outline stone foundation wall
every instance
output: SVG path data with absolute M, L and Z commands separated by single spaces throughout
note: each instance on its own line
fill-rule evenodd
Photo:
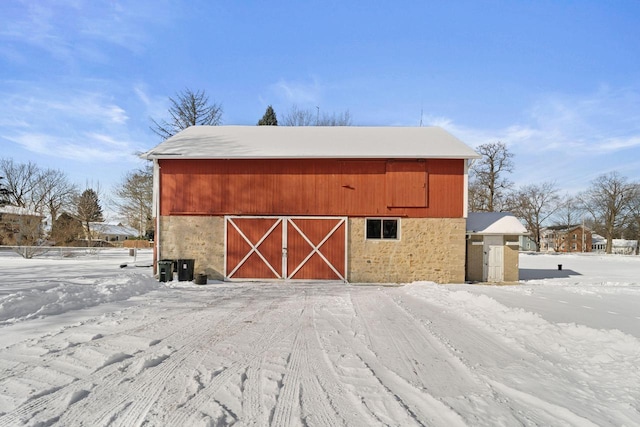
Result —
M 435 218 L 403 218 L 399 220 L 400 232 L 400 240 L 365 240 L 365 218 L 349 218 L 348 256 L 348 280 L 353 283 L 362 282 L 370 282 L 403 283 L 415 281 L 433 281 L 439 283 L 463 283 L 465 274 L 465 236 L 466 220 L 462 218 L 449 219 Z
M 450 219 L 413 219 L 403 218 L 399 220 L 400 228 L 400 240 L 365 240 L 365 218 L 350 218 L 348 232 L 348 270 L 347 279 L 351 282 L 405 283 L 415 281 L 433 281 L 439 283 L 462 283 L 465 278 L 465 232 L 466 220 L 462 218 Z M 195 273 L 206 273 L 210 279 L 224 279 L 224 217 L 206 216 L 165 216 L 160 218 L 161 259 L 171 259 L 190 258 L 195 259 Z
M 162 216 L 160 220 L 160 226 L 161 252 L 159 258 L 164 259 L 195 259 L 194 274 L 206 273 L 208 278 L 222 280 L 224 276 L 224 218 L 211 216 Z

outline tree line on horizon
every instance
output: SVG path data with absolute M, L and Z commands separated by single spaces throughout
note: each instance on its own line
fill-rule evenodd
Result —
M 631 181 L 616 171 L 600 175 L 593 180 L 587 189 L 577 194 L 567 194 L 561 195 L 556 183 L 550 181 L 516 187 L 509 177 L 515 166 L 512 154 L 504 143 L 497 142 L 480 145 L 476 150 L 483 157 L 471 165 L 469 172 L 469 211 L 474 212 L 495 212 L 510 211 L 525 224 L 536 247 L 536 251 L 540 251 L 543 229 L 547 226 L 555 226 L 569 228 L 583 223 L 595 232 L 603 236 L 607 241 L 605 252 L 612 253 L 612 239 L 625 236 L 640 241 L 640 183 Z
M 210 102 L 208 96 L 204 90 L 193 91 L 187 88 L 169 98 L 168 119 L 157 119 L 151 118 L 151 124 L 150 129 L 164 140 L 191 126 L 204 125 L 216 126 L 222 124 L 223 105 L 216 102 Z M 320 108 L 312 109 L 301 108 L 294 104 L 279 120 L 272 105 L 268 105 L 262 118 L 258 120 L 257 125 L 262 126 L 352 126 L 352 119 L 349 109 L 339 113 L 320 113 Z

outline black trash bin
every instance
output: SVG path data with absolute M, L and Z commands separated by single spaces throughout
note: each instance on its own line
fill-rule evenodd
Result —
M 194 281 L 194 269 L 195 259 L 178 259 L 178 281 Z
M 158 263 L 158 273 L 159 281 L 162 282 L 173 281 L 173 260 L 159 260 Z

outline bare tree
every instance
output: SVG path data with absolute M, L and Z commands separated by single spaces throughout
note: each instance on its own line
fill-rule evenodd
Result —
M 125 175 L 120 185 L 116 188 L 114 192 L 118 199 L 114 202 L 120 214 L 126 218 L 129 225 L 139 230 L 140 237 L 147 235 L 149 230 L 153 229 L 152 210 L 153 178 L 153 170 L 152 165 L 147 165 L 145 168 L 130 172 Z
M 281 120 L 282 125 L 287 126 L 311 126 L 315 125 L 318 119 L 316 113 L 310 110 L 300 109 L 297 105 L 293 105 L 288 113 L 284 114 Z
M 490 212 L 503 210 L 506 200 L 507 192 L 514 184 L 506 178 L 505 174 L 513 172 L 514 166 L 513 159 L 513 154 L 509 152 L 505 144 L 500 142 L 481 145 L 475 150 L 484 157 L 472 165 L 470 172 L 470 193 L 469 198 L 472 211 L 485 211 Z
M 636 246 L 636 255 L 640 254 L 640 183 L 635 183 L 635 192 L 634 196 L 630 201 L 630 220 L 626 232 L 628 235 L 633 236 L 638 243 Z
M 71 183 L 63 171 L 52 169 L 46 169 L 40 173 L 40 177 L 38 180 L 38 185 L 34 190 L 34 196 L 37 211 L 44 213 L 46 210 L 52 222 L 52 232 L 55 227 L 55 221 L 63 210 L 72 210 L 74 198 L 77 196 L 78 192 L 77 186 Z
M 51 169 L 42 170 L 35 164 L 31 162 L 25 163 L 17 163 L 10 159 L 1 159 L 0 164 L 0 169 L 7 178 L 8 204 L 27 209 L 43 218 L 48 215 L 53 223 L 63 209 L 72 210 L 73 199 L 77 192 L 76 186 L 70 183 L 65 173 L 59 170 Z
M 352 121 L 351 116 L 349 110 L 339 113 L 323 114 L 322 118 L 318 122 L 317 126 L 352 126 Z
M 5 177 L 6 183 L 6 188 L 8 191 L 9 204 L 14 206 L 32 209 L 35 210 L 34 201 L 31 197 L 39 183 L 40 175 L 40 171 L 37 165 L 31 162 L 25 163 L 16 163 L 11 159 L 3 159 L 0 159 L 0 174 Z
M 544 224 L 560 207 L 560 199 L 557 193 L 558 190 L 555 184 L 551 182 L 547 182 L 537 185 L 527 185 L 522 187 L 511 194 L 508 199 L 508 207 L 514 215 L 526 223 L 528 229 L 531 234 L 536 245 L 536 251 L 540 252 L 541 234 L 541 230 Z
M 554 216 L 555 220 L 555 225 L 561 226 L 567 229 L 581 222 L 583 215 L 583 211 L 579 200 L 574 196 L 567 193 L 560 200 L 559 208 Z
M 316 107 L 316 110 L 310 109 L 302 109 L 295 105 L 293 105 L 289 112 L 284 115 L 281 122 L 284 126 L 352 126 L 352 118 L 349 110 L 339 113 L 324 113 L 321 117 L 319 107 Z
M 169 98 L 171 106 L 168 111 L 171 117 L 168 121 L 164 120 L 158 121 L 151 119 L 152 123 L 151 130 L 164 139 L 166 139 L 191 126 L 200 125 L 221 125 L 222 105 L 215 103 L 210 103 L 209 99 L 204 90 L 194 92 L 189 89 L 185 89 L 173 98 Z
M 630 220 L 633 202 L 638 196 L 638 184 L 628 182 L 627 178 L 622 176 L 617 172 L 610 172 L 612 173 L 602 175 L 593 180 L 590 187 L 579 196 L 583 209 L 591 214 L 594 220 L 601 225 L 607 241 L 606 248 L 606 253 L 610 254 L 612 251 L 612 240 L 615 236 L 617 230 Z
M 488 200 L 486 188 L 482 187 L 480 183 L 470 178 L 468 194 L 469 212 L 484 212 L 488 211 L 487 208 L 487 200 Z

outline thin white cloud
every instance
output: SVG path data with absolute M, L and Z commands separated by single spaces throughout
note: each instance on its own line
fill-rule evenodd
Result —
M 89 134 L 82 137 L 71 136 L 67 138 L 43 133 L 31 133 L 25 132 L 14 136 L 5 137 L 5 139 L 13 142 L 34 153 L 47 156 L 79 161 L 86 162 L 94 162 L 98 159 L 102 162 L 112 162 L 126 159 L 131 157 L 132 152 L 128 150 L 116 149 L 119 148 L 127 148 L 129 144 L 116 141 L 109 137 L 103 135 Z
M 139 84 L 135 85 L 133 89 L 138 98 L 143 102 L 146 107 L 148 107 L 151 105 L 151 101 L 144 88 L 143 85 Z
M 96 133 L 87 133 L 86 136 L 91 141 L 90 144 L 95 145 L 99 144 L 105 147 L 121 148 L 126 149 L 129 147 L 129 143 L 125 141 L 117 139 L 109 135 L 102 134 Z
M 150 95 L 147 85 L 143 83 L 136 83 L 133 87 L 133 91 L 136 96 L 144 105 L 144 115 L 150 117 L 162 117 L 166 116 L 169 106 L 168 96 L 164 96 Z
M 271 86 L 271 90 L 281 99 L 287 103 L 306 106 L 315 106 L 319 104 L 321 100 L 323 90 L 321 85 L 315 77 L 311 82 L 291 81 L 281 80 Z
M 0 51 L 0 55 L 11 61 L 22 62 L 23 58 L 19 49 L 22 44 L 40 49 L 58 60 L 70 62 L 85 61 L 102 63 L 110 60 L 104 50 L 99 47 L 105 44 L 115 46 L 137 53 L 143 52 L 152 40 L 149 34 L 149 25 L 168 25 L 172 15 L 170 3 L 158 7 L 157 2 L 145 1 L 137 1 L 124 6 L 117 1 L 97 2 L 91 0 L 61 1 L 54 0 L 45 2 L 29 1 L 14 4 L 13 15 L 0 17 L 0 40 L 4 46 Z
M 482 144 L 500 141 L 506 144 L 515 156 L 515 170 L 512 178 L 517 185 L 554 180 L 561 188 L 584 189 L 592 179 L 603 173 L 616 170 L 635 180 L 640 179 L 638 167 L 640 155 L 640 91 L 635 88 L 613 90 L 608 87 L 602 87 L 593 93 L 585 96 L 547 95 L 539 99 L 528 111 L 524 112 L 521 122 L 501 128 L 475 128 L 462 125 L 447 117 L 427 116 L 423 119 L 424 124 L 440 125 L 471 146 L 476 147 Z
M 584 96 L 570 96 L 559 94 L 547 95 L 537 102 L 528 113 L 528 126 L 535 130 L 536 150 L 542 150 L 566 152 L 571 151 L 601 153 L 609 153 L 637 146 L 640 133 L 640 92 L 637 88 L 625 88 L 614 90 L 604 85 L 594 93 Z M 532 140 L 525 138 L 524 143 Z
M 546 152 L 550 155 L 571 155 L 612 153 L 640 146 L 640 91 L 633 88 L 615 91 L 603 86 L 594 93 L 587 96 L 563 96 L 559 94 L 542 96 L 528 111 L 524 112 L 522 122 L 502 128 L 474 128 L 461 125 L 446 117 L 428 116 L 424 119 L 425 124 L 439 125 L 447 129 L 472 146 L 476 146 L 485 143 L 499 141 L 524 152 Z
M 0 94 L 0 139 L 10 141 L 35 154 L 45 155 L 52 158 L 61 158 L 85 161 L 89 159 L 107 162 L 122 160 L 137 150 L 130 138 L 127 125 L 129 118 L 126 110 L 112 101 L 110 95 L 98 91 L 74 90 L 62 87 L 58 88 L 43 88 L 27 84 L 17 85 L 18 92 L 11 94 Z
M 603 141 L 603 144 L 590 146 L 589 150 L 598 154 L 603 153 L 615 152 L 621 150 L 637 147 L 640 147 L 640 134 L 635 136 L 631 136 L 624 138 L 608 138 Z

